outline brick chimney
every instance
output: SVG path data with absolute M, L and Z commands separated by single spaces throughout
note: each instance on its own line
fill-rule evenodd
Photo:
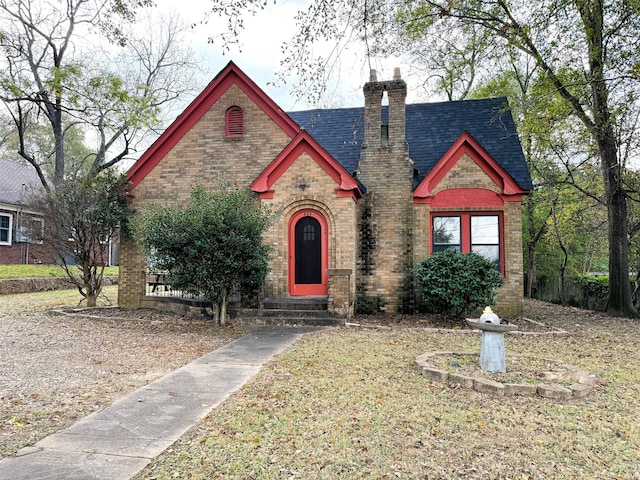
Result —
M 406 83 L 402 80 L 399 68 L 395 68 L 393 80 L 387 81 L 377 81 L 377 71 L 372 70 L 370 74 L 370 81 L 365 84 L 363 88 L 365 99 L 365 119 L 364 146 L 368 147 L 387 146 L 399 146 L 403 149 L 406 144 L 405 131 L 405 102 L 407 91 Z M 386 92 L 388 99 L 388 124 L 382 124 L 382 99 Z
M 393 312 L 407 310 L 412 294 L 410 287 L 412 256 L 411 240 L 413 219 L 412 197 L 413 165 L 409 157 L 405 133 L 405 104 L 407 85 L 401 78 L 400 69 L 395 69 L 393 80 L 378 81 L 376 71 L 371 72 L 369 81 L 363 87 L 365 99 L 365 120 L 364 138 L 357 172 L 358 178 L 366 187 L 367 193 L 360 207 L 360 245 L 357 287 L 359 298 L 370 305 L 359 305 L 359 310 L 379 310 Z M 388 101 L 388 122 L 383 123 L 382 108 L 383 98 L 386 93 Z

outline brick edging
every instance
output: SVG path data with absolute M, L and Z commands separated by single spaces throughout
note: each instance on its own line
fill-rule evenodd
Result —
M 541 359 L 560 365 L 570 371 L 575 378 L 576 382 L 567 388 L 557 385 L 542 384 L 536 385 L 504 383 L 484 378 L 454 374 L 438 368 L 428 363 L 429 359 L 438 355 L 478 355 L 470 352 L 453 352 L 435 351 L 425 353 L 417 357 L 415 363 L 422 376 L 430 380 L 441 382 L 451 382 L 478 392 L 501 396 L 517 395 L 526 396 L 538 396 L 555 400 L 566 400 L 572 398 L 584 398 L 592 391 L 596 383 L 595 376 L 572 365 L 560 361 L 549 359 Z M 541 358 L 523 355 L 509 355 L 513 357 L 526 358 Z

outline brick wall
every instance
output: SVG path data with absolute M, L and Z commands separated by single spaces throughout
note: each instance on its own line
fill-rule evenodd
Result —
M 432 196 L 444 190 L 460 188 L 476 188 L 489 190 L 496 193 L 501 193 L 501 189 L 468 154 L 463 154 L 457 162 L 451 168 L 444 177 L 432 190 Z
M 505 283 L 499 291 L 496 297 L 496 313 L 503 317 L 519 317 L 523 315 L 523 307 L 524 288 L 522 242 L 522 207 L 521 202 L 505 202 L 504 212 L 503 216 L 504 220 L 504 225 Z
M 246 188 L 276 157 L 290 140 L 271 118 L 238 88 L 233 85 L 201 119 L 135 188 L 132 208 L 138 209 L 151 203 L 161 205 L 187 203 L 192 185 L 197 183 L 212 189 L 224 178 Z M 334 269 L 354 268 L 356 247 L 356 204 L 352 198 L 338 197 L 336 193 L 337 184 L 309 155 L 303 154 L 276 182 L 272 188 L 275 192 L 273 198 L 261 200 L 274 211 L 273 223 L 265 233 L 265 242 L 274 246 L 265 287 L 265 295 L 288 296 L 288 228 L 291 216 L 301 209 L 312 208 L 321 213 L 327 221 L 329 250 L 328 267 Z M 140 298 L 144 296 L 146 260 L 143 253 L 132 240 L 124 240 L 120 249 L 120 306 L 136 308 L 140 306 Z M 242 138 L 225 138 L 225 111 L 232 105 L 239 105 L 244 110 L 245 134 Z M 298 185 L 303 176 L 307 186 L 303 191 Z M 351 276 L 351 296 L 355 295 L 355 282 Z
M 412 189 L 413 167 L 408 155 L 408 149 L 404 135 L 405 127 L 405 108 L 406 84 L 400 80 L 385 82 L 373 81 L 365 85 L 365 136 L 358 169 L 358 177 L 366 186 L 368 192 L 359 207 L 359 251 L 357 267 L 357 308 L 361 311 L 375 311 L 396 312 L 410 309 L 412 300 L 411 284 L 412 252 Z M 381 124 L 380 105 L 385 92 L 388 97 L 389 106 L 388 145 L 381 143 Z
M 237 86 L 232 85 L 134 189 L 132 207 L 134 211 L 150 204 L 165 205 L 172 204 L 183 205 L 188 201 L 192 186 L 198 184 L 208 188 L 215 188 L 221 180 L 226 179 L 244 188 L 249 188 L 251 183 L 282 150 L 290 139 L 267 114 Z M 121 306 L 137 308 L 144 293 L 144 276 L 141 272 L 146 269 L 146 259 L 136 243 L 130 240 L 121 242 L 120 255 L 120 291 L 119 302 Z M 225 138 L 225 112 L 232 105 L 240 106 L 244 110 L 245 135 L 239 138 Z
M 504 283 L 497 293 L 495 311 L 500 317 L 517 317 L 523 314 L 523 270 L 521 218 L 521 201 L 505 201 L 503 207 L 479 208 L 468 209 L 460 208 L 451 209 L 441 208 L 432 210 L 428 204 L 414 204 L 414 264 L 418 263 L 430 255 L 430 216 L 431 212 L 461 211 L 476 212 L 485 210 L 496 211 L 501 211 L 503 215 L 502 241 L 504 245 L 504 257 L 503 261 L 505 266 Z M 501 193 L 499 188 L 491 179 L 469 156 L 464 154 L 433 190 L 434 194 L 449 190 L 468 188 L 479 188 Z
M 55 263 L 54 254 L 52 248 L 45 243 L 29 242 L 16 242 L 16 230 L 18 227 L 18 216 L 22 214 L 22 224 L 26 225 L 30 224 L 31 218 L 42 219 L 41 216 L 23 212 L 19 214 L 14 210 L 4 209 L 0 209 L 0 213 L 12 216 L 11 225 L 11 245 L 4 244 L 0 245 L 0 264 L 48 264 L 50 265 Z
M 351 197 L 337 197 L 336 192 L 338 185 L 318 163 L 307 154 L 302 154 L 273 185 L 274 195 L 272 199 L 266 199 L 262 202 L 276 213 L 273 223 L 266 233 L 265 241 L 275 247 L 271 255 L 271 269 L 265 290 L 266 295 L 284 296 L 288 294 L 289 251 L 288 236 L 290 222 L 293 215 L 300 210 L 309 208 L 317 211 L 325 217 L 328 225 L 328 269 L 352 269 L 355 263 L 356 247 L 356 219 L 357 205 Z M 355 295 L 355 282 L 351 280 L 351 296 Z M 301 189 L 299 185 L 303 177 L 306 184 L 305 190 Z

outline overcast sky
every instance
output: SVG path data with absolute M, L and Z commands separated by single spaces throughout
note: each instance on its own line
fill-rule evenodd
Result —
M 208 44 L 207 39 L 226 27 L 226 19 L 211 18 L 206 25 L 197 25 L 188 36 L 193 48 L 206 58 L 206 63 L 212 79 L 231 59 L 248 75 L 280 106 L 286 111 L 301 110 L 317 107 L 292 97 L 288 85 L 277 88 L 270 85 L 274 81 L 282 59 L 281 45 L 292 38 L 295 33 L 294 17 L 298 10 L 304 7 L 308 0 L 279 0 L 276 4 L 269 2 L 268 6 L 254 16 L 248 15 L 244 18 L 245 27 L 239 36 L 240 45 L 223 55 L 220 44 Z M 340 60 L 341 68 L 332 77 L 333 81 L 323 106 L 336 107 L 346 107 L 363 106 L 362 86 L 369 78 L 369 69 L 366 64 L 363 52 L 352 51 L 345 54 Z M 179 3 L 174 0 L 155 0 L 160 10 L 181 16 L 188 23 L 199 23 L 212 0 L 191 0 L 183 2 L 189 5 L 188 9 L 178 9 Z M 394 65 L 389 62 L 378 62 L 374 65 L 381 79 L 392 79 Z M 412 95 L 410 91 L 408 101 L 411 101 Z

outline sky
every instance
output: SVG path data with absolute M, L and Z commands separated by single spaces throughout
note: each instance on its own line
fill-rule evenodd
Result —
M 178 15 L 189 24 L 198 24 L 189 32 L 187 39 L 195 51 L 204 57 L 210 80 L 231 60 L 251 78 L 281 107 L 286 111 L 301 110 L 318 107 L 293 96 L 288 85 L 277 87 L 271 85 L 275 80 L 282 58 L 281 45 L 292 38 L 295 33 L 294 17 L 298 10 L 304 8 L 309 0 L 278 0 L 277 3 L 269 2 L 266 8 L 254 16 L 248 15 L 244 17 L 245 28 L 239 35 L 239 47 L 233 46 L 231 50 L 223 55 L 221 45 L 207 43 L 207 39 L 226 27 L 226 19 L 210 18 L 206 25 L 198 25 L 212 0 L 189 0 L 189 9 L 177 9 L 175 0 L 155 0 L 159 10 L 174 15 Z M 364 104 L 362 87 L 369 77 L 369 68 L 365 59 L 364 50 L 353 50 L 342 55 L 339 62 L 340 67 L 331 78 L 332 82 L 322 107 L 358 107 Z M 376 60 L 373 65 L 378 72 L 378 79 L 391 79 L 393 75 L 393 68 L 397 66 L 406 71 L 401 65 L 394 64 L 390 61 Z M 413 97 L 410 90 L 407 101 L 411 101 Z

